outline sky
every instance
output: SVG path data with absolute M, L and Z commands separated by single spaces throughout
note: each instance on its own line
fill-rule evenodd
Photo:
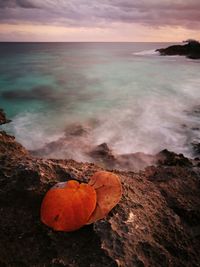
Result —
M 0 41 L 84 41 L 88 42 L 93 41 L 112 42 L 177 42 L 188 39 L 195 39 L 200 40 L 200 0 L 0 0 Z

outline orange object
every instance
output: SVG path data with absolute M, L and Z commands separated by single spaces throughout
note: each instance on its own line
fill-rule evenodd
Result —
M 117 175 L 111 172 L 101 171 L 94 173 L 94 175 L 90 178 L 89 185 L 90 185 L 95 189 L 97 196 L 97 204 L 95 209 L 88 221 L 87 224 L 90 224 L 95 222 L 105 217 L 111 210 L 120 200 L 122 196 L 122 187 L 120 179 Z
M 96 193 L 95 189 L 91 186 L 87 184 L 82 183 L 80 184 L 76 181 L 71 180 L 67 182 L 65 186 L 60 188 L 50 189 L 46 194 L 43 200 L 41 207 L 41 218 L 42 222 L 57 231 L 72 231 L 76 230 L 80 228 L 87 223 L 96 206 Z

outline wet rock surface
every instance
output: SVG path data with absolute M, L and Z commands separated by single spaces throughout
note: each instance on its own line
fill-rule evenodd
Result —
M 72 179 L 86 182 L 95 171 L 103 169 L 97 165 L 86 163 L 79 163 L 72 160 L 46 159 L 36 158 L 31 155 L 21 145 L 16 142 L 14 137 L 10 136 L 4 132 L 0 132 L 0 139 L 0 266 L 47 266 L 100 267 L 104 266 L 141 267 L 183 266 L 191 267 L 200 266 L 199 252 L 200 248 L 200 177 L 199 160 L 190 160 L 181 155 L 165 150 L 158 154 L 158 165 L 148 167 L 139 173 L 113 170 L 121 178 L 123 189 L 123 195 L 119 204 L 110 212 L 106 218 L 72 233 L 55 232 L 44 225 L 40 221 L 40 207 L 43 196 L 51 186 L 57 182 Z M 109 152 L 105 144 L 103 148 Z

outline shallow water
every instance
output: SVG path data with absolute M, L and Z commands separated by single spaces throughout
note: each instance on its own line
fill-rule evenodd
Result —
M 71 157 L 78 160 L 88 160 L 84 155 L 84 147 L 97 145 L 106 142 L 118 154 L 142 152 L 153 154 L 165 148 L 192 157 L 191 142 L 200 140 L 200 122 L 198 113 L 192 112 L 194 108 L 200 105 L 200 62 L 187 59 L 183 57 L 162 57 L 152 51 L 157 48 L 166 47 L 170 44 L 154 43 L 8 43 L 0 43 L 0 106 L 4 108 L 6 112 L 13 121 L 4 128 L 10 132 L 27 148 L 32 150 L 41 148 L 45 144 L 63 137 L 67 129 L 73 124 L 92 124 L 86 139 L 82 137 L 81 142 L 85 144 L 77 148 L 68 144 L 57 150 L 52 149 L 50 156 L 61 157 Z M 81 137 L 77 136 L 73 141 L 79 143 Z

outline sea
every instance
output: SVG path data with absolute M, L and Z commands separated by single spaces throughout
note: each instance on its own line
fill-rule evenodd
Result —
M 59 158 L 70 158 L 81 161 L 87 161 L 86 151 L 103 143 L 107 144 L 114 154 L 126 154 L 140 152 L 155 154 L 166 148 L 177 153 L 182 153 L 186 156 L 194 157 L 192 143 L 200 143 L 200 61 L 178 56 L 161 56 L 154 50 L 172 45 L 169 43 L 58 43 L 0 43 L 0 107 L 3 108 L 12 122 L 2 127 L 7 131 L 15 136 L 18 141 L 29 150 L 40 150 L 49 144 L 55 144 L 50 145 L 44 156 Z M 76 131 L 68 143 L 67 141 L 70 130 L 80 126 L 82 130 L 79 135 Z M 58 141 L 59 147 L 55 146 Z

